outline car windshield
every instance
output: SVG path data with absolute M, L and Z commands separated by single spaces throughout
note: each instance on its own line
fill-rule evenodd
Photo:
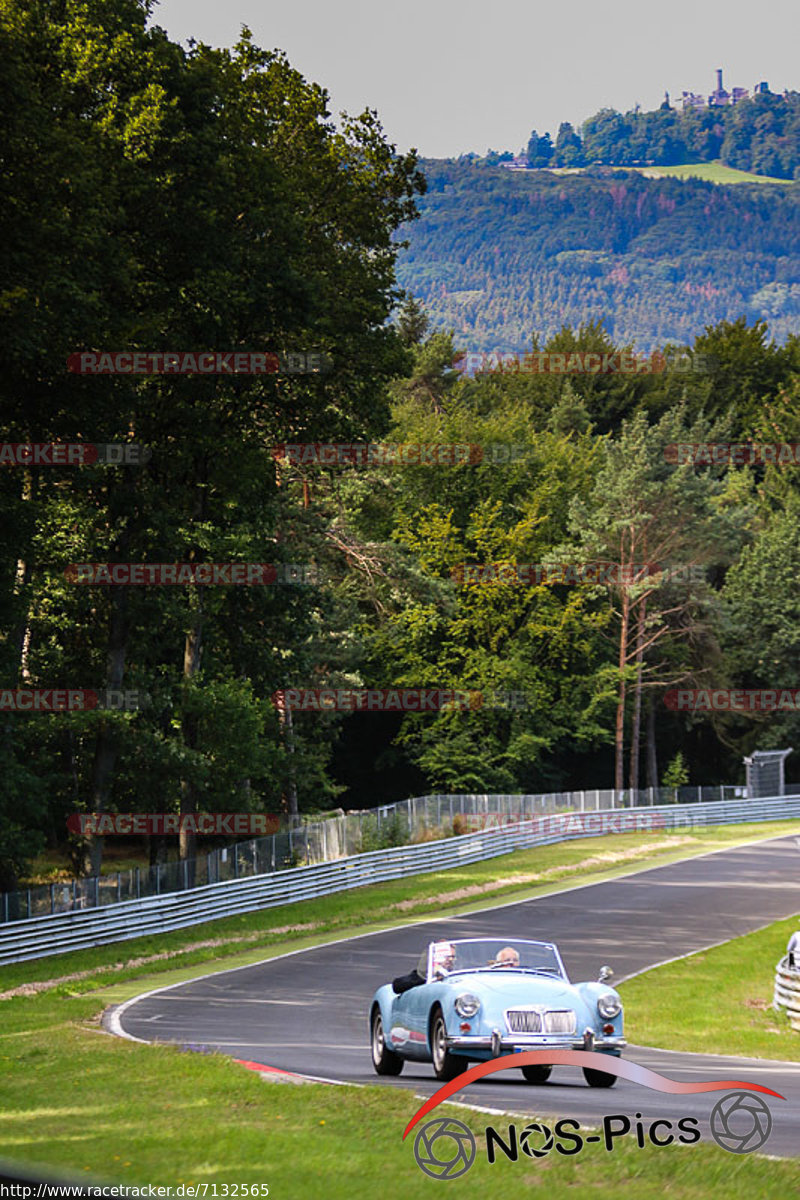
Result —
M 428 981 L 452 974 L 480 971 L 520 971 L 547 974 L 566 980 L 566 975 L 557 949 L 553 944 L 533 941 L 494 939 L 466 939 L 449 942 L 434 942 L 429 945 L 428 958 Z

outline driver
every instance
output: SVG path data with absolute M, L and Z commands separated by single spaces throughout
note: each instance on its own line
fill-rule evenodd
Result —
M 433 953 L 433 969 L 435 974 L 444 973 L 449 973 L 453 969 L 456 951 L 452 943 L 444 941 L 435 943 Z
M 520 961 L 519 953 L 512 947 L 508 946 L 499 951 L 495 960 L 495 965 L 501 967 L 510 968 L 519 967 Z
M 392 989 L 398 995 L 427 982 L 426 978 L 428 959 L 428 947 L 420 955 L 416 968 L 407 974 L 395 978 L 392 982 Z M 433 966 L 435 975 L 443 974 L 452 970 L 455 959 L 455 948 L 450 942 L 439 940 L 434 943 Z

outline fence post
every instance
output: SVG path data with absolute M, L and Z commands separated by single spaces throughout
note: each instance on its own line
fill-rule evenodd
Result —
M 52 882 L 50 885 L 50 897 L 51 911 L 51 915 L 55 913 L 54 894 L 54 885 Z
M 136 891 L 137 899 L 139 899 L 141 895 L 140 882 L 140 868 L 136 866 Z
M 581 789 L 580 798 L 580 811 L 583 813 L 585 810 L 585 791 Z
M 121 874 L 118 870 L 117 875 L 117 902 L 120 902 L 121 898 Z

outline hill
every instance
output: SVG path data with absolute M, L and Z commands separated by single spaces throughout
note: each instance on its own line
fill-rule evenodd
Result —
M 650 179 L 635 171 L 613 172 L 601 168 L 564 176 L 542 171 L 512 171 L 463 160 L 428 160 L 423 163 L 429 191 L 418 203 L 421 218 L 399 231 L 410 244 L 399 256 L 398 281 L 424 304 L 436 328 L 453 328 L 459 343 L 476 350 L 529 348 L 533 332 L 546 339 L 565 325 L 603 319 L 613 340 L 648 351 L 667 342 L 687 343 L 718 320 L 767 319 L 778 342 L 800 330 L 800 185 L 743 182 L 732 188 L 693 178 Z

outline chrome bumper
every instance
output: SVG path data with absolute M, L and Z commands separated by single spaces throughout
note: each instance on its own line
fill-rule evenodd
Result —
M 456 1036 L 447 1038 L 447 1047 L 455 1053 L 467 1053 L 471 1051 L 489 1051 L 494 1056 L 528 1050 L 556 1049 L 560 1050 L 619 1051 L 628 1044 L 623 1036 L 587 1037 L 587 1030 L 583 1035 L 501 1034 L 496 1029 L 491 1036 Z

